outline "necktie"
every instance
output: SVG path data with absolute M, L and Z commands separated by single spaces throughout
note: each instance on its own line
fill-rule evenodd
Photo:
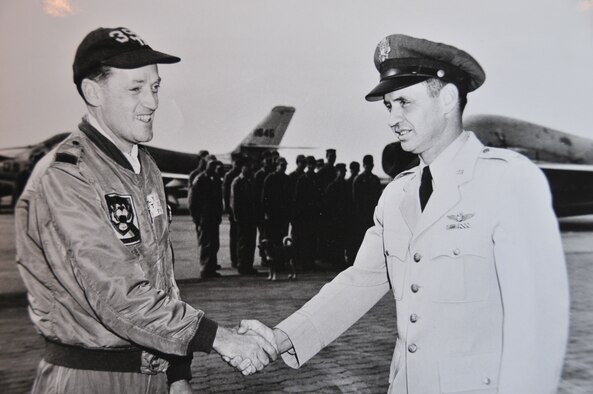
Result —
M 423 211 L 431 195 L 433 190 L 432 185 L 432 176 L 428 165 L 423 169 L 420 186 L 419 193 L 421 208 L 422 212 Z

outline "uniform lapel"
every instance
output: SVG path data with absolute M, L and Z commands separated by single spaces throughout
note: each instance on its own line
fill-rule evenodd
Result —
M 400 205 L 400 211 L 411 233 L 413 233 L 421 213 L 420 204 L 418 195 L 419 181 L 419 167 L 416 167 L 415 172 L 407 181 L 403 188 L 404 196 Z
M 451 164 L 446 174 L 440 182 L 438 188 L 432 195 L 425 208 L 424 212 L 420 215 L 417 228 L 413 237 L 416 238 L 434 224 L 460 202 L 462 197 L 462 185 L 472 179 L 477 158 L 483 147 L 483 146 L 472 132 L 469 137 Z

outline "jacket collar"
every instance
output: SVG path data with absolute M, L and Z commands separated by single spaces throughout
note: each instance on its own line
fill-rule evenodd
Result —
M 84 117 L 78 127 L 91 141 L 95 145 L 105 154 L 119 165 L 130 171 L 134 172 L 134 171 L 131 165 L 117 146 L 110 141 L 91 125 L 85 117 Z
M 441 176 L 439 180 L 439 187 L 435 189 L 424 211 L 420 210 L 418 191 L 420 179 L 420 165 L 415 169 L 415 173 L 404 186 L 404 195 L 400 208 L 403 217 L 415 238 L 437 221 L 461 200 L 461 186 L 472 179 L 474 175 L 475 164 L 482 149 L 483 145 L 472 132 L 468 132 L 469 136 L 455 156 L 445 168 L 441 169 Z

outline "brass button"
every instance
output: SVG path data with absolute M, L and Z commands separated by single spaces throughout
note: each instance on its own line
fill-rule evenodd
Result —
M 413 293 L 417 293 L 419 290 L 419 285 L 417 284 L 412 284 L 411 286 L 411 290 Z
M 416 262 L 420 262 L 422 258 L 422 255 L 419 253 L 415 253 L 413 257 L 414 261 Z
M 389 256 L 389 251 L 387 250 L 385 250 L 385 255 L 388 256 Z
M 485 148 L 484 150 L 483 148 L 483 153 L 487 153 L 491 150 L 489 148 Z
M 418 348 L 417 345 L 413 344 L 411 344 L 408 346 L 408 350 L 410 353 L 414 353 L 416 352 Z
M 490 385 L 491 383 L 491 379 L 488 377 L 486 377 L 483 381 L 484 384 L 486 385 Z
M 453 252 L 454 255 L 457 256 L 460 254 L 460 250 L 458 249 L 454 249 Z
M 414 314 L 411 314 L 410 316 L 410 320 L 412 323 L 416 323 L 418 320 L 418 315 Z

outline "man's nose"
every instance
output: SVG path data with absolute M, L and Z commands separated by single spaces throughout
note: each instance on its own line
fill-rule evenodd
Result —
M 392 107 L 389 113 L 389 116 L 388 123 L 390 127 L 393 127 L 402 120 L 402 113 L 401 109 L 394 106 L 395 107 Z
M 147 91 L 142 97 L 142 102 L 143 106 L 151 110 L 156 110 L 158 106 L 158 93 L 150 91 Z

